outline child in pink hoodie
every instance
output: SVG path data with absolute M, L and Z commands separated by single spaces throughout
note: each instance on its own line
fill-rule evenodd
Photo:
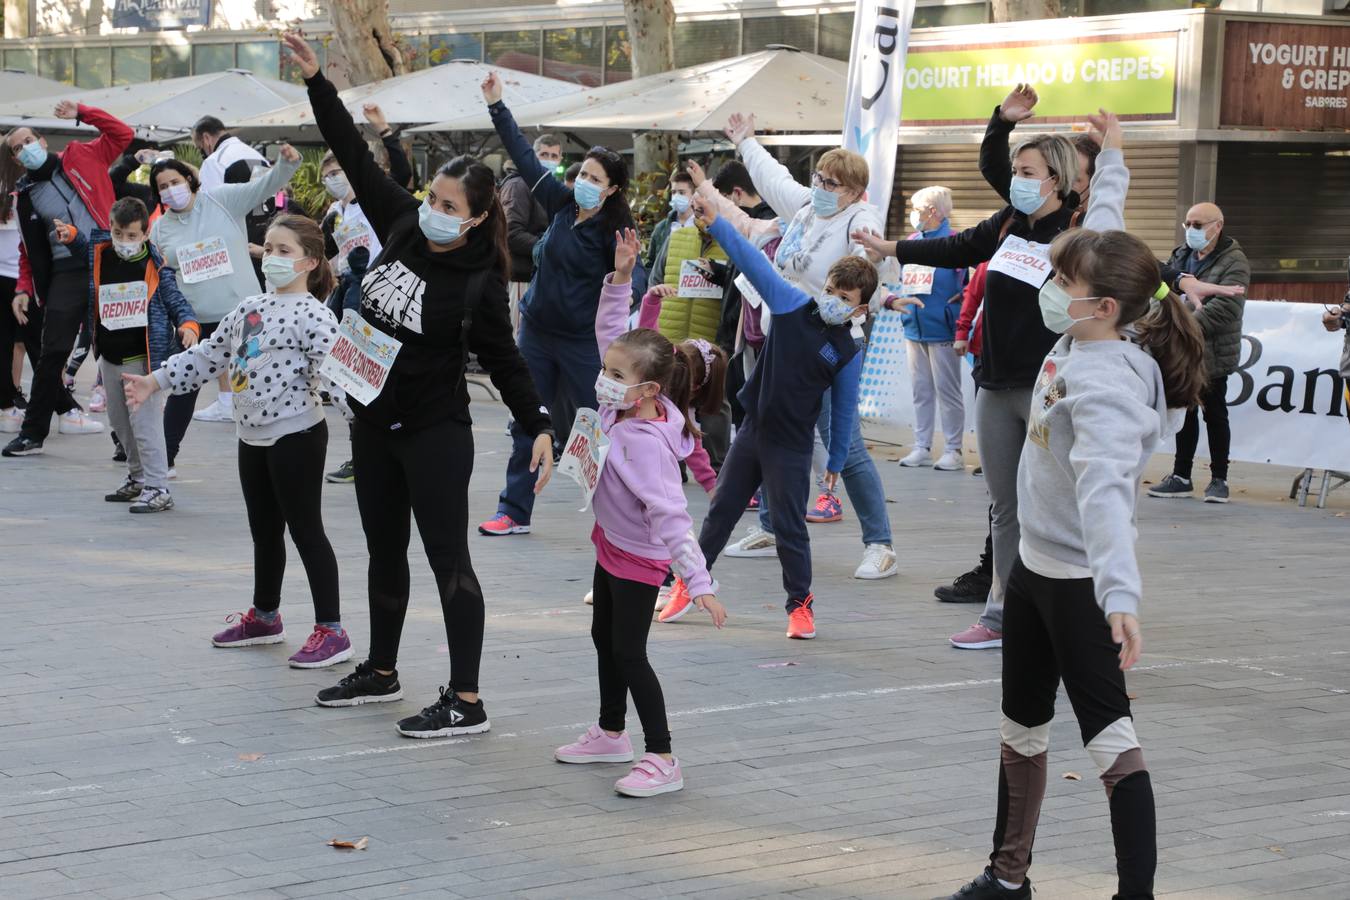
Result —
M 627 230 L 617 236 L 614 272 L 606 278 L 596 319 L 596 333 L 603 364 L 596 386 L 602 425 L 611 445 L 592 500 L 596 518 L 592 538 L 598 558 L 594 574 L 592 638 L 597 650 L 601 701 L 599 721 L 576 741 L 555 751 L 555 759 L 568 763 L 629 762 L 635 756 L 624 725 L 627 694 L 631 692 L 643 728 L 646 751 L 628 775 L 615 783 L 618 793 L 641 798 L 682 789 L 681 764 L 673 757 L 661 686 L 645 654 L 656 595 L 668 572 L 674 570 L 688 585 L 698 607 L 709 612 L 719 629 L 727 618 L 697 543 L 693 538 L 677 463 L 691 454 L 698 432 L 690 417 L 691 369 L 689 357 L 654 330 L 638 329 L 625 333 L 631 275 L 640 247 L 635 231 Z

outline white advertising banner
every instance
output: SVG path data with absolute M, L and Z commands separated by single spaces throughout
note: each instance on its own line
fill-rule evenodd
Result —
M 1231 459 L 1240 461 L 1350 471 L 1350 427 L 1347 423 L 1345 384 L 1338 371 L 1343 333 L 1329 333 L 1321 326 L 1321 304 L 1249 301 L 1245 304 L 1242 346 L 1238 371 L 1229 377 L 1227 395 L 1232 435 Z M 914 419 L 911 385 L 899 312 L 885 311 L 877 317 L 864 364 L 859 406 L 863 419 L 885 426 L 912 428 Z M 973 379 L 965 378 L 967 430 L 974 430 Z M 1209 458 L 1202 418 L 1198 456 Z M 1169 441 L 1161 451 L 1172 452 L 1174 444 Z
M 868 161 L 870 174 L 867 200 L 883 212 L 888 209 L 894 174 L 898 130 L 900 121 L 905 62 L 916 0 L 857 0 L 852 45 L 846 88 L 843 148 L 862 154 Z

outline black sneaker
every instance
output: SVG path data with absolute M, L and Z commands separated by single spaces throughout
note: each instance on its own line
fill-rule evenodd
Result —
M 417 715 L 403 719 L 396 724 L 400 735 L 416 738 L 431 738 L 483 733 L 491 729 L 481 700 L 471 704 L 465 701 L 447 687 L 440 689 L 440 698 Z
M 113 492 L 104 496 L 106 502 L 121 502 L 130 503 L 136 501 L 141 495 L 146 486 L 142 483 L 127 478 L 122 485 Z
M 991 868 L 987 868 L 971 882 L 965 885 L 945 900 L 1028 900 L 1033 896 L 1030 879 L 1024 879 L 1023 884 L 1015 889 L 1005 889 L 994 875 Z
M 1204 495 L 1203 502 L 1208 503 L 1218 503 L 1225 504 L 1229 502 L 1229 489 L 1226 480 L 1216 478 L 1211 480 L 1205 491 Z
M 7 457 L 20 457 L 43 454 L 43 441 L 33 439 L 20 435 L 12 440 L 0 451 L 0 455 Z
M 955 579 L 951 585 L 940 586 L 934 590 L 934 595 L 939 601 L 949 603 L 986 603 L 992 584 L 992 575 L 978 567 Z
M 1169 474 L 1159 483 L 1147 491 L 1150 497 L 1170 499 L 1191 497 L 1193 493 L 1193 484 L 1191 480 L 1174 474 Z
M 349 707 L 367 703 L 397 701 L 403 696 L 396 672 L 386 676 L 376 672 L 368 660 L 358 664 L 353 672 L 340 680 L 336 686 L 319 691 L 315 699 L 316 704 L 325 707 Z
M 354 482 L 354 469 L 352 461 L 348 460 L 341 465 L 338 469 L 325 475 L 325 481 L 329 483 L 342 484 L 349 484 Z
M 110 436 L 115 446 L 115 451 L 112 460 L 115 462 L 126 462 L 128 458 L 125 448 L 118 437 L 115 432 L 110 432 Z

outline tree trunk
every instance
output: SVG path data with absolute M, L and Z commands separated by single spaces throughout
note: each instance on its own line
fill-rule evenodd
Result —
M 1062 14 L 1061 0 L 992 0 L 992 15 L 994 23 L 1060 18 Z
M 336 42 L 346 60 L 348 81 L 354 86 L 404 74 L 407 70 L 389 21 L 387 0 L 344 0 L 329 4 L 329 14 Z
M 632 73 L 634 78 L 670 71 L 674 68 L 674 33 L 675 13 L 672 0 L 624 0 L 625 19 L 632 55 Z M 676 134 L 667 132 L 640 132 L 634 134 L 635 149 L 634 174 L 656 171 L 674 166 L 676 159 L 678 142 Z

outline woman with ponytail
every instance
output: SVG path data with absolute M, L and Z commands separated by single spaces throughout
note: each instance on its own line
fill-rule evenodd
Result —
M 1119 898 L 1151 898 L 1157 856 L 1155 810 L 1150 777 L 1134 727 L 1124 674 L 1142 655 L 1140 616 L 1142 585 L 1136 554 L 1135 506 L 1143 467 L 1204 389 L 1204 345 L 1197 323 L 1176 295 L 1160 283 L 1157 259 L 1141 240 L 1123 231 L 1072 230 L 1055 239 L 1049 255 L 1056 274 L 1040 290 L 1039 303 L 1045 327 L 1062 335 L 1044 361 L 1033 389 L 1028 432 L 1018 471 L 1019 551 L 1007 585 L 1004 625 L 999 801 L 990 866 L 954 898 L 1031 898 L 1027 872 L 1046 782 L 1048 740 L 1059 682 L 1063 679 L 1087 752 L 1097 766 L 1108 798 L 1116 850 Z
M 322 231 L 314 221 L 301 215 L 282 215 L 273 220 L 265 235 L 262 269 L 271 290 L 246 298 L 224 316 L 209 338 L 176 355 L 148 375 L 123 374 L 127 404 L 133 412 L 161 389 L 184 395 L 223 374 L 236 398 L 231 407 L 239 440 L 238 467 L 254 548 L 254 589 L 251 609 L 226 619 L 232 625 L 212 638 L 215 647 L 231 648 L 280 643 L 286 638 L 279 608 L 286 557 L 284 537 L 288 528 L 307 572 L 315 611 L 315 625 L 307 641 L 289 660 L 293 668 L 320 668 L 351 658 L 351 642 L 340 621 L 337 561 L 322 524 L 321 498 L 328 434 L 321 398 L 319 370 L 338 336 L 337 322 L 323 300 L 333 288 L 333 278 L 325 255 Z
M 471 350 L 491 376 L 523 434 L 529 435 L 528 468 L 539 475 L 534 491 L 542 490 L 551 473 L 553 432 L 529 372 L 516 347 L 508 314 L 506 225 L 491 170 L 471 157 L 459 156 L 440 167 L 429 183 L 426 201 L 418 201 L 379 167 L 332 84 L 320 73 L 317 56 L 301 36 L 291 33 L 284 38 L 306 81 L 316 123 L 348 180 L 383 248 L 362 280 L 360 307 L 342 325 L 351 335 L 329 366 L 342 365 L 354 416 L 352 448 L 357 500 L 369 553 L 370 655 L 351 675 L 316 696 L 318 705 L 335 707 L 401 699 L 396 667 L 401 634 L 410 598 L 408 548 L 413 514 L 436 581 L 450 652 L 450 680 L 434 703 L 396 725 L 403 736 L 425 738 L 487 732 L 490 727 L 478 686 L 485 614 L 483 594 L 469 557 L 467 495 L 474 455 L 464 364 Z
M 554 751 L 557 761 L 574 764 L 631 762 L 635 755 L 625 727 L 627 695 L 631 692 L 643 730 L 646 751 L 627 776 L 616 781 L 615 789 L 626 796 L 649 797 L 683 788 L 681 765 L 673 753 L 661 687 L 645 653 L 653 606 L 660 585 L 672 570 L 683 579 L 699 608 L 707 610 L 720 628 L 727 614 L 714 595 L 715 589 L 698 543 L 693 539 L 678 464 L 691 453 L 699 432 L 690 407 L 696 386 L 692 356 L 652 329 L 640 328 L 624 333 L 633 271 L 641 248 L 635 230 L 627 229 L 617 235 L 613 272 L 606 277 L 594 327 L 598 352 L 604 362 L 595 383 L 602 428 L 611 443 L 593 498 L 596 521 L 592 534 L 597 560 L 594 571 L 592 639 L 598 655 L 600 709 L 598 721 L 574 742 Z

